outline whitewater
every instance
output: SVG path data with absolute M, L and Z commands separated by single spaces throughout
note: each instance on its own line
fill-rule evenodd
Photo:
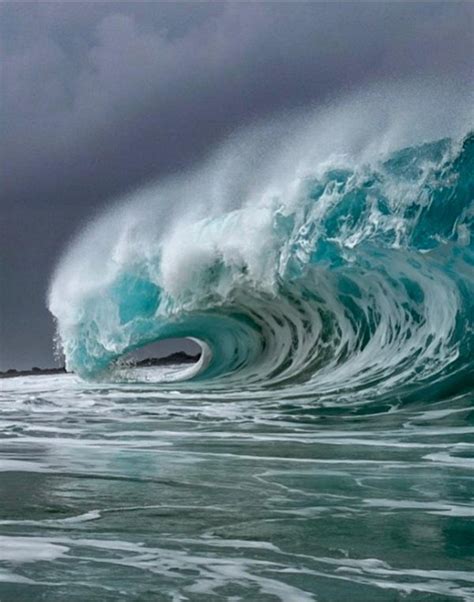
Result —
M 42 599 L 115 600 L 296 602 L 474 600 L 474 463 L 473 459 L 474 345 L 474 140 L 471 90 L 457 82 L 441 86 L 430 81 L 378 87 L 282 115 L 235 133 L 196 167 L 152 183 L 111 204 L 79 233 L 58 263 L 48 293 L 48 306 L 57 324 L 57 346 L 72 374 L 11 379 L 2 390 L 4 487 L 17 488 L 27 474 L 32 487 L 9 507 L 0 523 L 0 599 Z M 201 348 L 200 360 L 192 365 L 142 369 L 134 366 L 129 355 L 165 339 L 191 339 Z

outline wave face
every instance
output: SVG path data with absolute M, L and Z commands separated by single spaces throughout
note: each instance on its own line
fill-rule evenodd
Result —
M 307 168 L 304 173 L 286 173 L 284 186 L 268 188 L 261 198 L 204 215 L 190 209 L 188 220 L 175 220 L 169 228 L 147 205 L 127 204 L 122 212 L 99 220 L 74 248 L 58 269 L 50 292 L 50 308 L 55 317 L 68 369 L 87 379 L 120 377 L 117 360 L 130 351 L 159 340 L 175 337 L 192 337 L 201 343 L 204 353 L 199 365 L 183 376 L 197 386 L 253 390 L 288 385 L 297 395 L 316 395 L 325 402 L 342 399 L 361 402 L 376 398 L 407 399 L 423 390 L 428 396 L 466 389 L 473 366 L 474 287 L 472 230 L 474 214 L 474 134 L 470 134 L 414 144 L 367 156 L 338 154 Z M 191 205 L 199 202 L 190 194 Z

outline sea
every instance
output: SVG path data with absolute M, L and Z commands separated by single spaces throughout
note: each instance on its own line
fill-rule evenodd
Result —
M 56 348 L 68 374 L 20 376 L 2 380 L 0 395 L 0 601 L 283 602 L 474 602 L 474 136 L 471 123 L 443 95 L 428 94 L 422 103 L 398 86 L 394 95 L 376 93 L 317 112 L 260 126 L 235 136 L 193 171 L 178 174 L 134 192 L 92 219 L 69 245 L 52 275 L 46 302 L 56 324 Z M 139 367 L 132 355 L 171 339 L 198 345 L 201 357 L 192 365 Z

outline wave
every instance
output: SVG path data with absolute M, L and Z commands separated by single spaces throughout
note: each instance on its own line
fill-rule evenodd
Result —
M 231 142 L 235 154 L 213 157 L 206 169 L 148 190 L 96 221 L 72 248 L 57 270 L 50 289 L 49 306 L 57 321 L 59 340 L 65 355 L 67 368 L 86 378 L 120 378 L 119 359 L 131 351 L 158 340 L 187 336 L 201 343 L 204 352 L 199 365 L 184 375 L 192 385 L 257 392 L 263 387 L 284 387 L 299 395 L 317 395 L 328 402 L 342 398 L 363 401 L 388 395 L 393 399 L 458 391 L 468 386 L 474 357 L 474 251 L 472 232 L 474 213 L 474 134 L 464 133 L 403 146 L 383 138 L 375 148 L 357 139 L 362 152 L 338 152 L 318 146 L 319 159 L 307 152 L 315 130 L 310 131 L 296 153 L 294 145 L 270 160 L 272 177 L 255 160 L 271 142 L 272 131 L 280 140 L 283 132 L 273 125 L 255 135 L 251 153 L 241 153 L 238 139 Z M 305 166 L 284 163 L 281 157 L 306 155 Z M 225 203 L 223 197 L 241 201 Z

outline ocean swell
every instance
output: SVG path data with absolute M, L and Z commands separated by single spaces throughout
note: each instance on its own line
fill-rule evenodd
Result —
M 48 304 L 57 321 L 58 332 L 68 369 L 85 378 L 121 378 L 119 359 L 129 352 L 157 340 L 190 336 L 203 344 L 204 355 L 198 367 L 184 374 L 192 385 L 239 390 L 288 385 L 300 395 L 316 394 L 328 402 L 342 398 L 363 402 L 390 393 L 392 400 L 428 392 L 464 389 L 472 372 L 474 299 L 473 248 L 474 135 L 466 134 L 390 150 L 367 159 L 340 154 L 311 168 L 287 177 L 285 189 L 272 188 L 257 203 L 249 202 L 204 216 L 190 209 L 188 219 L 174 220 L 171 227 L 154 222 L 153 211 L 128 204 L 115 223 L 109 214 L 95 225 L 92 234 L 80 240 L 55 272 Z

